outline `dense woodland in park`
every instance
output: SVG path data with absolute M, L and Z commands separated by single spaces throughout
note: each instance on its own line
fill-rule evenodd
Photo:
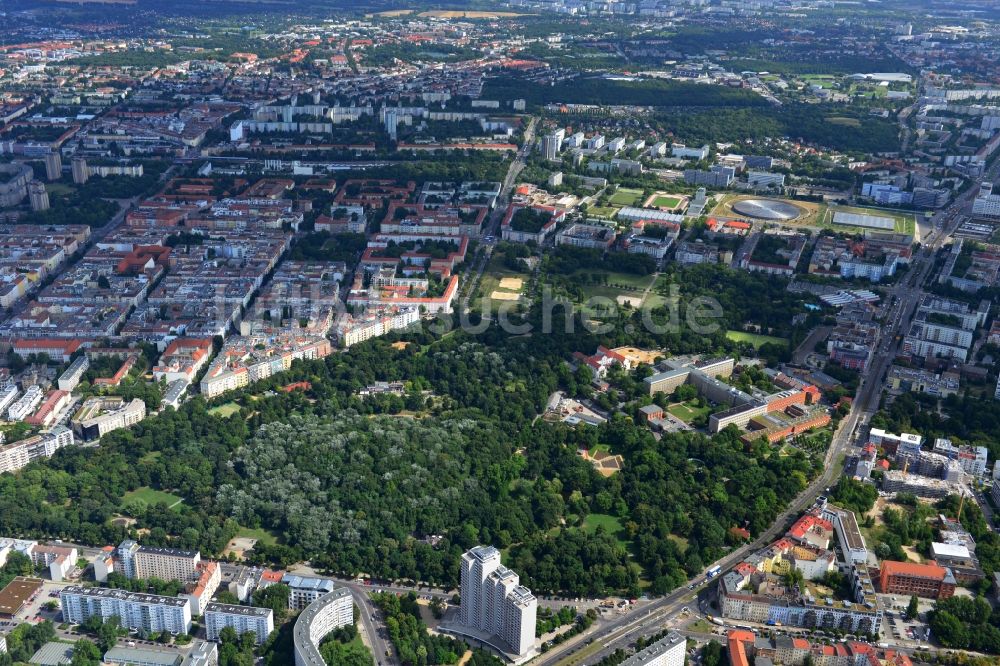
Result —
M 538 593 L 586 594 L 664 592 L 684 582 L 734 543 L 730 528 L 763 529 L 816 472 L 819 463 L 800 452 L 779 456 L 766 444 L 743 445 L 734 430 L 709 439 L 700 434 L 670 434 L 657 441 L 648 430 L 621 414 L 599 428 L 573 428 L 536 419 L 554 390 L 586 391 L 589 378 L 573 372 L 565 362 L 574 351 L 630 343 L 667 348 L 672 353 L 733 353 L 740 347 L 720 333 L 707 337 L 682 329 L 659 334 L 646 332 L 634 313 L 601 337 L 591 334 L 577 321 L 567 334 L 511 336 L 494 326 L 478 336 L 456 330 L 440 338 L 428 332 L 406 334 L 412 342 L 404 350 L 391 347 L 392 338 L 377 339 L 319 361 L 296 362 L 290 371 L 223 398 L 241 407 L 229 417 L 213 415 L 202 397 L 104 437 L 98 449 L 69 448 L 14 475 L 0 475 L 0 533 L 67 539 L 97 545 L 119 542 L 128 532 L 111 520 L 122 513 L 136 518 L 145 544 L 195 548 L 216 556 L 241 528 L 263 528 L 276 537 L 276 543 L 258 542 L 254 560 L 284 565 L 304 558 L 331 572 L 414 579 L 454 586 L 460 552 L 476 543 L 491 543 L 508 550 L 508 561 Z M 761 287 L 753 276 L 732 283 L 701 268 L 683 276 L 682 301 L 710 292 L 736 311 L 725 316 L 778 326 L 778 287 L 770 300 L 740 294 Z M 605 479 L 577 455 L 577 449 L 603 447 L 624 457 L 624 471 Z M 145 486 L 167 491 L 185 500 L 171 508 L 124 500 L 125 493 Z M 362 399 L 356 393 L 371 382 L 405 380 L 407 395 Z M 312 383 L 307 392 L 273 390 L 297 380 Z M 538 311 L 525 316 L 540 331 Z M 424 539 L 431 535 L 444 535 L 434 547 Z M 638 386 L 625 376 L 623 386 Z
M 489 99 L 511 99 L 524 98 L 529 104 L 566 103 L 652 106 L 660 107 L 671 106 L 695 107 L 762 106 L 768 102 L 754 92 L 716 86 L 705 86 L 694 83 L 653 79 L 645 79 L 636 81 L 582 76 L 550 85 L 545 85 L 510 76 L 487 79 L 482 96 Z
M 872 427 L 879 427 L 891 432 L 916 432 L 931 440 L 940 437 L 950 438 L 955 444 L 967 444 L 987 447 L 991 461 L 1000 457 L 1000 414 L 995 401 L 989 398 L 980 398 L 970 395 L 953 395 L 940 400 L 940 409 L 936 397 L 913 393 L 907 393 L 900 396 L 872 418 Z

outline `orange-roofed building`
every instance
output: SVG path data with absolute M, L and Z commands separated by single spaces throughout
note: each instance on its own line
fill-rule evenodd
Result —
M 261 572 L 257 587 L 262 588 L 275 584 L 281 583 L 284 573 L 267 569 L 266 569 Z
M 833 534 L 833 526 L 831 522 L 820 517 L 810 514 L 805 514 L 797 520 L 789 530 L 787 534 L 798 541 L 810 544 L 823 549 L 827 549 Z
M 920 564 L 909 562 L 883 561 L 880 571 L 880 586 L 883 593 L 907 595 L 914 595 L 925 598 L 938 599 L 950 598 L 954 594 L 956 587 L 956 580 L 950 569 L 934 564 Z
M 750 666 L 749 658 L 747 653 L 746 644 L 752 645 L 756 637 L 752 632 L 744 630 L 730 630 L 727 637 L 729 660 L 730 666 Z
M 170 343 L 153 369 L 154 378 L 158 381 L 162 378 L 168 383 L 180 379 L 191 382 L 199 371 L 207 362 L 212 350 L 212 339 L 184 338 L 177 338 Z
M 159 245 L 139 245 L 119 261 L 116 270 L 121 275 L 137 275 L 145 271 L 151 271 L 157 266 L 167 268 L 170 264 L 170 248 Z
M 83 345 L 82 341 L 74 339 L 32 338 L 30 339 L 16 339 L 12 345 L 12 351 L 20 357 L 25 359 L 34 354 L 47 354 L 49 358 L 63 362 L 71 361 L 71 356 Z

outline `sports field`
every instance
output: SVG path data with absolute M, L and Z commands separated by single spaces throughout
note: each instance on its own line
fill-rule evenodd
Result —
M 653 205 L 656 207 L 673 208 L 677 206 L 681 201 L 680 197 L 666 196 L 659 196 L 654 199 Z
M 894 233 L 914 234 L 916 222 L 913 214 L 892 209 L 831 205 L 828 209 L 823 220 L 822 226 L 827 226 L 835 230 L 846 231 L 865 231 L 863 227 L 855 227 L 833 223 L 833 217 L 835 213 L 840 212 L 880 217 L 892 218 L 895 222 Z M 876 228 L 871 231 L 880 231 Z
M 640 204 L 643 196 L 643 192 L 637 189 L 623 188 L 619 188 L 609 199 L 609 203 L 615 206 L 635 206 Z

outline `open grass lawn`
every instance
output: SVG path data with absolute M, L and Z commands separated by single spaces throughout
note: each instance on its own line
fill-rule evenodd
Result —
M 55 182 L 57 183 L 46 183 L 46 189 L 50 196 L 64 196 L 75 192 L 74 188 L 64 183 Z
M 587 212 L 589 216 L 610 219 L 614 217 L 618 210 L 618 208 L 612 207 L 607 207 L 591 206 Z
M 268 545 L 275 545 L 278 541 L 277 535 L 263 528 L 249 528 L 241 526 L 235 536 L 254 539 L 263 544 Z
M 707 634 L 711 634 L 716 627 L 716 625 L 711 624 L 703 619 L 699 619 L 685 627 L 687 631 Z
M 593 275 L 602 275 L 607 277 L 601 284 L 601 286 L 621 286 L 640 290 L 644 290 L 652 281 L 652 275 L 638 275 L 630 273 L 619 273 L 602 270 L 581 270 L 574 273 L 569 279 L 585 288 L 589 284 L 593 284 Z
M 641 190 L 626 188 L 620 188 L 610 197 L 609 201 L 612 205 L 619 206 L 633 206 L 640 204 L 644 194 Z
M 654 207 L 673 208 L 680 204 L 681 200 L 679 197 L 669 196 L 657 196 L 652 202 Z
M 591 513 L 586 516 L 582 529 L 585 533 L 594 533 L 599 527 L 603 527 L 606 532 L 614 538 L 622 545 L 628 548 L 630 544 L 624 537 L 624 530 L 620 521 L 616 516 L 605 514 L 599 514 Z
M 728 330 L 726 334 L 727 339 L 737 342 L 746 342 L 752 344 L 756 349 L 768 343 L 787 347 L 789 343 L 788 339 L 773 336 L 730 330 Z
M 207 412 L 212 415 L 226 418 L 240 411 L 241 406 L 234 402 L 228 402 L 212 408 Z
M 145 486 L 129 492 L 124 495 L 122 501 L 122 506 L 138 501 L 150 506 L 154 506 L 161 503 L 177 510 L 183 501 L 183 497 Z
M 707 404 L 702 407 L 695 406 L 691 401 L 681 403 L 675 403 L 668 406 L 668 412 L 685 422 L 690 423 L 694 420 L 707 415 L 711 412 L 711 407 Z
M 583 530 L 587 532 L 594 532 L 599 527 L 604 527 L 606 531 L 612 534 L 617 534 L 623 529 L 620 520 L 614 515 L 590 513 L 584 520 Z

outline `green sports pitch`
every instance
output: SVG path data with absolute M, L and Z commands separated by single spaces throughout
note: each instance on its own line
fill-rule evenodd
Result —
M 673 209 L 680 205 L 682 199 L 674 196 L 656 196 L 652 203 L 653 207 L 662 208 Z

